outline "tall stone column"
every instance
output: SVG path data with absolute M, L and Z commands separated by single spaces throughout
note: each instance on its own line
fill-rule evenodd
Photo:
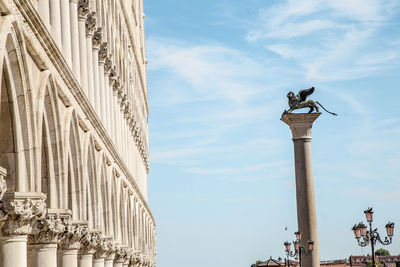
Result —
M 70 30 L 71 51 L 72 69 L 75 76 L 77 80 L 81 85 L 82 86 L 80 75 L 80 46 L 79 39 L 78 14 L 78 0 L 70 0 L 69 4 L 70 12 L 70 26 L 71 32 Z
M 94 93 L 94 106 L 99 118 L 103 121 L 103 116 L 102 118 L 100 109 L 102 108 L 100 95 L 101 91 L 100 90 L 100 83 L 103 81 L 99 79 L 100 74 L 99 73 L 99 52 L 100 46 L 102 42 L 102 29 L 100 28 L 96 28 L 98 29 L 94 32 L 92 44 L 93 45 L 92 58 L 93 71 Z
M 68 224 L 70 220 L 70 214 L 61 209 L 59 213 L 50 213 L 50 209 L 47 215 L 44 219 L 36 221 L 33 225 L 32 231 L 28 238 L 28 265 L 31 267 L 50 267 L 57 266 L 57 245 L 59 240 L 59 236 L 66 231 Z
M 105 58 L 104 69 L 104 88 L 106 104 L 105 105 L 106 111 L 105 113 L 106 117 L 105 121 L 107 126 L 106 128 L 108 131 L 109 135 L 112 139 L 114 142 L 111 127 L 111 116 L 112 99 L 113 101 L 112 96 L 110 88 L 110 82 L 111 84 L 109 77 L 111 69 L 111 61 L 109 58 Z
M 61 51 L 61 19 L 60 4 L 60 0 L 51 0 L 50 9 L 51 30 L 52 36 L 55 42 Z
M 41 19 L 49 31 L 50 29 L 50 5 L 49 0 L 38 0 L 38 12 Z
M 89 1 L 81 0 L 79 0 L 78 5 L 78 21 L 79 43 L 79 51 L 80 73 L 80 83 L 87 96 L 88 96 L 88 79 L 87 68 L 88 62 L 87 64 L 86 33 L 86 17 L 89 12 Z
M 25 192 L 6 192 L 0 206 L 0 227 L 1 231 L 0 242 L 0 266 L 23 267 L 27 267 L 27 244 L 28 236 L 31 232 L 33 223 L 38 220 L 43 219 L 46 213 L 45 195 L 41 193 Z
M 307 267 L 319 267 L 320 263 L 318 247 L 317 226 L 313 179 L 312 168 L 311 145 L 311 132 L 313 122 L 319 117 L 320 113 L 313 113 L 299 114 L 287 113 L 282 116 L 281 120 L 289 126 L 292 132 L 292 138 L 294 145 L 296 184 L 297 214 L 299 230 L 301 234 L 301 245 L 308 250 L 308 241 L 314 241 L 314 250 L 310 256 L 301 255 L 302 266 Z
M 86 41 L 87 69 L 87 74 L 88 96 L 89 100 L 93 107 L 95 107 L 95 98 L 94 85 L 93 52 L 93 39 L 92 41 L 94 31 L 96 26 L 96 19 L 95 12 L 92 12 L 88 14 L 86 22 Z
M 58 267 L 78 267 L 78 250 L 80 249 L 81 243 L 82 238 L 86 235 L 88 231 L 86 223 L 75 222 L 71 225 L 69 225 L 67 229 L 63 234 L 59 245 L 58 256 Z
M 106 83 L 108 84 L 108 78 L 106 82 L 105 80 L 105 70 L 104 66 L 107 55 L 107 43 L 103 42 L 100 47 L 98 56 L 99 64 L 99 86 L 100 108 L 100 117 L 106 130 L 108 131 L 108 126 L 106 117 L 107 115 L 107 101 L 105 89 L 106 87 Z
M 63 0 L 61 2 L 61 31 L 62 49 L 64 57 L 66 61 L 70 68 L 72 68 L 71 49 L 71 37 L 70 16 L 71 18 L 70 11 L 70 5 L 69 1 Z M 78 36 L 75 37 L 78 38 Z

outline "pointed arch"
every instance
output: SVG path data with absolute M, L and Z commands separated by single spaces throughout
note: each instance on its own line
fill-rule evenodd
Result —
M 63 145 L 61 135 L 61 128 L 59 110 L 58 104 L 57 87 L 49 71 L 42 71 L 39 78 L 38 95 L 36 103 L 37 117 L 38 144 L 40 156 L 37 155 L 38 161 L 38 165 L 42 166 L 41 171 L 37 176 L 43 178 L 36 184 L 36 191 L 46 193 L 48 197 L 47 202 L 48 208 L 68 208 L 68 198 L 64 188 L 68 186 L 67 180 L 63 174 L 63 162 L 62 158 L 63 152 Z
M 15 19 L 12 15 L 0 17 L 0 48 L 1 112 L 0 116 L 2 130 L 0 136 L 3 141 L 0 147 L 0 164 L 7 169 L 7 175 L 6 180 L 9 191 L 34 191 L 35 188 L 36 160 L 34 156 L 34 145 L 36 139 L 34 113 L 32 109 L 32 102 L 31 87 L 28 72 L 25 63 L 26 50 L 23 36 Z
M 63 157 L 65 169 L 64 174 L 64 178 L 68 185 L 64 189 L 64 194 L 66 194 L 68 199 L 67 206 L 72 212 L 72 220 L 85 220 L 86 216 L 85 195 L 84 193 L 85 187 L 82 176 L 82 155 L 78 122 L 76 114 L 72 107 L 67 110 L 63 125 L 65 130 L 63 141 L 65 149 Z

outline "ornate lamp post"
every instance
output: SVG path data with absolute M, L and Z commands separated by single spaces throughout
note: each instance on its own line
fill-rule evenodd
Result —
M 372 262 L 374 267 L 376 267 L 375 246 L 377 241 L 383 245 L 388 245 L 392 243 L 392 239 L 394 232 L 394 222 L 388 222 L 385 227 L 386 227 L 387 235 L 383 241 L 376 229 L 372 230 L 373 213 L 374 213 L 372 208 L 368 208 L 368 209 L 364 211 L 366 219 L 369 224 L 369 230 L 367 230 L 367 226 L 363 223 L 355 224 L 352 229 L 357 240 L 359 246 L 364 247 L 371 244 L 372 256 Z
M 291 250 L 291 243 L 287 241 L 285 243 L 284 241 L 285 250 L 287 258 L 288 266 L 290 265 L 289 257 L 298 257 L 299 259 L 300 267 L 302 266 L 301 263 L 301 256 L 309 256 L 312 254 L 314 247 L 314 242 L 312 241 L 308 241 L 308 247 L 307 249 L 300 245 L 301 237 L 301 233 L 299 232 L 295 232 L 296 237 L 296 241 L 293 241 L 294 251 Z

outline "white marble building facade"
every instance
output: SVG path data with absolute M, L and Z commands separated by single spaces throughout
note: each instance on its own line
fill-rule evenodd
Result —
M 148 142 L 148 112 L 144 34 L 143 0 L 0 0 L 0 66 L 1 70 L 0 121 L 0 267 L 112 267 L 155 267 L 156 241 L 155 221 L 147 203 L 147 175 L 149 171 Z

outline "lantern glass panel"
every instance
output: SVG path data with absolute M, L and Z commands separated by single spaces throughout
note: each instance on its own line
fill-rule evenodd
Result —
M 394 234 L 394 223 L 390 223 L 390 221 L 386 226 L 387 235 L 390 237 L 392 237 Z
M 369 223 L 373 221 L 373 216 L 374 212 L 373 212 L 372 208 L 367 209 L 366 211 L 364 211 L 366 218 L 367 222 Z

